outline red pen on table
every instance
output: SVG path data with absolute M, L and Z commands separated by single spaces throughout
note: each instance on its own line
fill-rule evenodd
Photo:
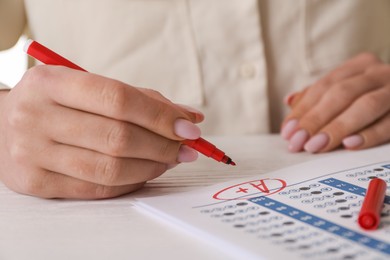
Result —
M 24 49 L 26 53 L 45 64 L 50 65 L 57 65 L 64 66 L 70 68 L 87 72 L 86 70 L 82 68 L 51 50 L 37 42 L 32 40 L 28 40 L 25 45 Z M 226 156 L 224 152 L 220 150 L 214 145 L 202 138 L 199 138 L 195 140 L 184 140 L 182 143 L 194 149 L 208 157 L 210 157 L 217 161 L 221 162 L 235 166 L 235 164 L 230 157 Z
M 385 181 L 379 178 L 376 178 L 371 180 L 367 189 L 366 193 L 361 210 L 359 214 L 358 221 L 359 225 L 364 229 L 368 230 L 372 230 L 376 229 L 379 225 L 380 221 L 380 216 L 386 193 L 387 186 Z

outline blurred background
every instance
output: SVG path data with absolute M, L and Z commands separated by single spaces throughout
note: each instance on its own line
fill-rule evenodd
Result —
M 11 49 L 4 51 L 0 51 L 0 82 L 11 87 L 15 86 L 15 85 L 20 79 L 25 71 L 27 67 L 27 55 L 24 53 L 23 48 L 24 44 L 26 41 L 26 37 L 21 37 L 16 45 Z

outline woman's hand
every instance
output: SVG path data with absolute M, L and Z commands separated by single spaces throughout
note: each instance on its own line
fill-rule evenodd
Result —
M 172 103 L 154 91 L 132 87 L 121 82 L 88 73 L 57 66 L 38 66 L 29 70 L 18 84 L 10 91 L 0 91 L 0 178 L 10 188 L 21 193 L 47 198 L 66 198 L 97 199 L 118 196 L 138 189 L 147 181 L 157 177 L 179 162 L 194 161 L 197 157 L 197 152 L 185 146 L 181 146 L 180 140 L 199 138 L 200 129 L 194 125 L 204 118 L 200 113 L 190 111 Z
M 289 140 L 289 150 L 293 152 L 304 150 L 314 153 L 330 151 L 342 145 L 348 149 L 362 149 L 390 142 L 390 65 L 383 63 L 371 54 L 363 53 L 348 61 L 312 85 L 300 92 L 289 96 L 286 101 L 292 109 L 290 113 L 283 122 L 281 133 L 282 137 Z

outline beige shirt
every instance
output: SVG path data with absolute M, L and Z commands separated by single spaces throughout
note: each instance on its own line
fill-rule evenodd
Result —
M 131 85 L 156 89 L 175 102 L 190 105 L 204 112 L 206 116 L 205 122 L 200 125 L 204 134 L 254 134 L 278 131 L 281 121 L 288 111 L 282 101 L 285 95 L 303 88 L 345 60 L 363 51 L 375 52 L 385 62 L 390 62 L 390 0 L 384 0 L 212 0 L 25 0 L 25 10 L 31 37 L 62 54 L 89 71 L 124 81 Z M 22 0 L 0 0 L 0 48 L 8 47 L 16 41 L 24 26 Z

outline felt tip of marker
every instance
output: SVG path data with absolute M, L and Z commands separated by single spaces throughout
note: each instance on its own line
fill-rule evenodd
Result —
M 236 163 L 233 161 L 232 160 L 230 157 L 226 156 L 224 156 L 222 160 L 222 162 L 223 162 L 228 165 L 236 166 Z

